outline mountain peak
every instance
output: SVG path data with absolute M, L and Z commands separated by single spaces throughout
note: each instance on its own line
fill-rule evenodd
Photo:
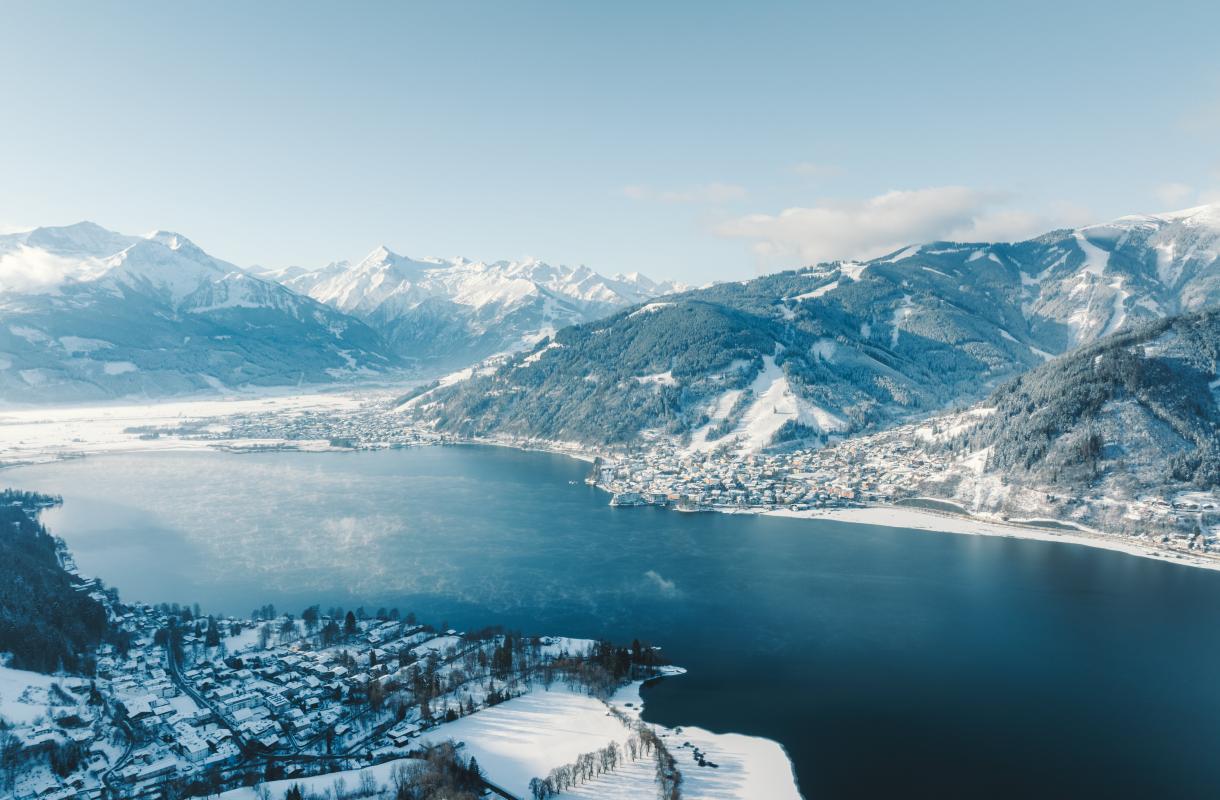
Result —
M 172 231 L 160 230 L 156 230 L 145 235 L 145 239 L 161 244 L 170 249 L 170 250 L 188 252 L 202 252 L 200 248 L 193 242 L 181 234 Z
M 50 226 L 40 227 L 16 236 L 24 245 L 58 255 L 76 257 L 103 258 L 114 254 L 128 247 L 135 239 L 107 229 L 91 221 L 82 221 L 66 226 Z

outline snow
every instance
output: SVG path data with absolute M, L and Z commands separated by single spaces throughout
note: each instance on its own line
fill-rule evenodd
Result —
M 136 365 L 128 361 L 114 361 L 104 363 L 103 369 L 106 375 L 114 376 L 137 371 Z
M 1091 243 L 1081 231 L 1077 231 L 1073 234 L 1076 242 L 1084 254 L 1085 260 L 1083 267 L 1084 272 L 1099 277 L 1103 275 L 1109 259 L 1109 253 Z
M 922 269 L 929 272 L 939 275 L 946 278 L 952 277 L 941 271 L 927 266 L 923 266 Z M 970 259 L 973 260 L 973 257 Z
M 555 342 L 549 342 L 546 346 L 531 354 L 525 357 L 516 367 L 519 368 L 538 362 L 546 353 L 554 349 L 559 349 L 564 346 Z
M 50 341 L 50 337 L 40 330 L 24 326 L 13 325 L 8 328 L 12 334 L 23 339 L 32 344 L 43 344 Z
M 1130 293 L 1124 289 L 1124 279 L 1121 275 L 1108 287 L 1114 291 L 1113 306 L 1108 322 L 1100 335 L 1105 336 L 1115 331 L 1122 326 L 1126 319 L 1125 305 Z
M 86 353 L 90 353 L 100 349 L 105 349 L 114 346 L 111 342 L 103 340 L 73 336 L 61 336 L 58 340 L 60 344 L 68 354 Z
M 532 777 L 544 777 L 551 769 L 570 762 L 583 753 L 595 751 L 614 741 L 625 744 L 632 730 L 610 714 L 604 702 L 556 683 L 549 691 L 539 687 L 522 696 L 439 727 L 425 735 L 421 741 L 439 742 L 450 739 L 464 743 L 464 751 L 475 757 L 490 781 L 521 797 L 529 797 L 528 784 Z M 781 746 L 771 740 L 735 734 L 717 734 L 697 728 L 669 728 L 653 726 L 676 760 L 683 776 L 683 797 L 692 800 L 786 800 L 800 797 L 790 763 Z M 631 800 L 655 796 L 655 763 L 650 757 L 631 762 L 629 758 L 617 769 L 564 793 L 561 797 Z M 643 706 L 638 681 L 616 692 L 608 702 L 631 719 L 638 719 Z M 693 749 L 697 748 L 719 767 L 700 767 L 694 762 Z
M 832 339 L 823 337 L 817 340 L 812 347 L 812 353 L 820 359 L 829 362 L 834 362 L 838 346 L 837 342 Z M 866 335 L 862 329 L 862 335 Z
M 855 262 L 845 262 L 840 265 L 840 270 L 843 276 L 847 277 L 854 281 L 858 281 L 863 272 L 868 269 L 869 265 Z
M 900 261 L 913 256 L 920 252 L 921 246 L 917 245 L 913 245 L 906 248 L 886 259 L 882 259 L 879 263 L 891 263 Z
M 47 717 L 47 691 L 51 685 L 57 683 L 65 689 L 83 683 L 83 679 L 70 677 L 57 677 L 34 672 L 14 669 L 7 667 L 0 667 L 0 717 L 15 725 L 23 726 L 32 724 L 41 717 Z
M 834 280 L 811 291 L 794 296 L 788 299 L 799 302 L 804 300 L 818 298 L 835 289 L 839 286 L 839 280 Z
M 474 756 L 489 779 L 520 797 L 529 796 L 528 785 L 532 777 L 544 777 L 551 769 L 573 761 L 581 754 L 600 749 L 613 740 L 625 741 L 630 734 L 619 721 L 610 715 L 601 701 L 557 684 L 548 691 L 540 687 L 522 696 L 453 722 L 443 724 L 421 737 L 421 742 L 442 742 L 448 739 L 464 743 L 466 753 Z
M 628 317 L 633 317 L 645 314 L 654 313 L 662 310 L 665 308 L 674 306 L 675 304 L 671 302 L 653 302 L 645 305 L 629 314 Z
M 907 507 L 889 506 L 861 507 L 803 511 L 784 509 L 761 512 L 768 515 L 823 520 L 917 530 L 927 532 L 1016 538 L 1093 547 L 1180 565 L 1220 570 L 1220 563 L 1209 559 L 1199 559 L 1149 549 L 1148 545 L 1125 537 L 1097 533 L 1077 525 L 1078 530 L 1061 532 L 1046 528 L 1023 525 L 1037 520 L 1006 520 L 978 515 L 971 517 Z
M 365 768 L 342 771 L 315 776 L 299 778 L 290 778 L 259 784 L 267 789 L 272 800 L 280 800 L 293 785 L 300 785 L 306 796 L 317 795 L 333 791 L 336 781 L 342 780 L 348 792 L 356 790 L 360 785 L 363 775 L 371 775 L 378 786 L 389 786 L 394 769 L 401 764 L 410 763 L 413 759 L 396 759 Z M 259 800 L 258 787 L 242 787 L 221 793 L 215 796 L 220 800 Z
M 124 430 L 134 426 L 176 426 L 186 422 L 257 412 L 289 414 L 311 409 L 338 411 L 359 409 L 367 396 L 362 392 L 315 394 L 278 394 L 267 392 L 243 392 L 220 398 L 141 403 L 118 403 L 101 405 L 0 409 L 0 460 L 46 460 L 67 455 L 133 451 L 203 449 L 227 442 L 220 440 L 183 439 L 165 435 L 157 439 L 142 439 Z
M 783 371 L 772 356 L 764 356 L 763 368 L 750 387 L 754 400 L 744 413 L 737 427 L 730 435 L 737 439 L 743 451 L 750 452 L 761 450 L 770 444 L 776 432 L 788 421 L 794 421 L 824 432 L 842 431 L 849 427 L 846 422 L 832 413 L 801 398 L 793 391 Z
M 913 313 L 914 305 L 911 296 L 904 294 L 902 302 L 899 307 L 895 309 L 891 322 L 890 345 L 891 349 L 896 348 L 898 344 L 901 325 Z
M 642 384 L 651 384 L 663 386 L 675 386 L 679 384 L 670 370 L 665 372 L 653 374 L 645 376 L 637 376 L 633 379 Z

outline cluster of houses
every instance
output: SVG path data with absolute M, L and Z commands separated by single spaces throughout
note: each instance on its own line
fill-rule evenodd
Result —
M 34 699 L 28 690 L 22 696 L 35 705 L 38 723 L 16 728 L 24 755 L 9 794 L 19 800 L 104 800 L 152 800 L 163 796 L 169 783 L 206 774 L 233 774 L 252 753 L 292 755 L 338 752 L 367 747 L 408 748 L 427 723 L 412 719 L 382 721 L 385 715 L 369 715 L 368 697 L 373 688 L 407 683 L 410 666 L 428 658 L 438 662 L 464 652 L 464 638 L 454 630 L 442 633 L 396 620 L 362 620 L 335 645 L 319 648 L 317 630 L 308 631 L 300 620 L 249 621 L 225 620 L 218 624 L 223 644 L 208 647 L 190 624 L 182 626 L 180 665 L 170 661 L 163 632 L 171 620 L 164 609 L 135 605 L 114 618 L 115 624 L 132 635 L 130 645 L 121 653 L 109 644 L 97 650 L 96 675 L 92 680 L 64 677 L 55 682 L 56 699 L 45 689 Z M 55 774 L 49 752 L 72 743 L 82 755 L 79 764 L 66 776 Z
M 439 636 L 420 627 L 395 621 L 376 621 L 365 624 L 357 637 L 340 646 L 314 650 L 293 642 L 265 649 L 252 649 L 221 659 L 201 661 L 182 672 L 186 683 L 246 742 L 256 742 L 263 750 L 295 752 L 329 734 L 333 744 L 351 733 L 351 708 L 365 701 L 373 683 L 385 688 L 392 680 L 405 681 L 406 669 L 424 653 L 451 647 L 460 639 L 454 634 Z
M 727 448 L 708 452 L 685 450 L 671 443 L 658 442 L 647 452 L 602 462 L 593 481 L 614 494 L 613 505 L 673 505 L 682 510 L 729 508 L 791 508 L 795 510 L 846 505 L 858 502 L 887 502 L 913 489 L 919 481 L 944 467 L 940 460 L 908 446 L 901 459 L 876 457 L 853 439 L 831 448 L 777 453 L 741 453 Z

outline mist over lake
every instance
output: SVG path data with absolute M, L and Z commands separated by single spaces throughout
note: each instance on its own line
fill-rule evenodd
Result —
M 649 639 L 690 673 L 646 689 L 647 720 L 770 737 L 786 747 L 807 797 L 915 794 L 1150 796 L 1171 782 L 1178 796 L 1204 796 L 1220 777 L 1220 694 L 1203 666 L 1220 660 L 1220 575 L 1115 553 L 1050 543 L 932 533 L 821 521 L 609 508 L 606 495 L 581 483 L 589 466 L 563 457 L 493 448 L 448 447 L 361 453 L 163 454 L 106 456 L 6 470 L 7 485 L 64 495 L 64 505 L 43 515 L 53 532 L 65 538 L 82 570 L 118 588 L 124 599 L 202 604 L 205 612 L 242 614 L 268 602 L 295 613 L 312 604 L 410 609 L 425 620 L 463 628 L 498 622 L 531 633 Z

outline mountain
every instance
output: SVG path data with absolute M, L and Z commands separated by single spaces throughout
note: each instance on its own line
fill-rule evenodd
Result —
M 1102 225 L 1053 232 L 1021 243 L 935 243 L 910 247 L 868 262 L 839 262 L 681 293 L 635 307 L 598 321 L 569 327 L 502 366 L 404 397 L 403 410 L 441 430 L 468 436 L 503 435 L 601 445 L 636 443 L 656 433 L 678 437 L 694 448 L 731 445 L 748 449 L 826 440 L 982 398 L 1004 380 L 1123 327 L 1220 302 L 1220 206 L 1208 206 L 1175 213 L 1124 218 Z
M 325 382 L 380 373 L 398 363 L 375 332 L 358 320 L 276 283 L 262 279 L 209 255 L 180 234 L 160 231 L 144 236 L 128 236 L 85 222 L 0 236 L 0 401 L 13 402 L 86 400 L 136 394 L 153 396 L 237 386 Z
M 912 441 L 920 442 L 923 449 L 950 456 L 950 466 L 921 488 L 921 493 L 958 500 L 973 511 L 1074 520 L 1105 529 L 1142 533 L 1167 524 L 1193 531 L 1203 524 L 1194 514 L 1173 513 L 1171 501 L 1220 487 L 1220 309 L 1213 309 L 1141 324 L 1082 347 L 1006 383 L 969 413 L 928 421 Z
M 608 278 L 585 267 L 552 266 L 536 260 L 488 263 L 464 260 L 410 259 L 380 246 L 356 265 L 338 261 L 316 271 L 293 267 L 261 274 L 364 321 L 382 335 L 398 354 L 432 370 L 464 367 L 494 354 L 527 348 L 560 327 L 597 318 L 616 310 L 681 288 L 671 283 L 656 283 L 638 274 Z

